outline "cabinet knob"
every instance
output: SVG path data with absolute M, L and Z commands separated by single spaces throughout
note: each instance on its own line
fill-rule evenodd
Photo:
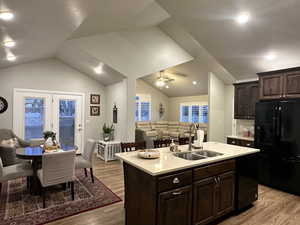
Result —
M 237 142 L 233 141 L 232 140 L 232 144 L 235 144 Z
M 182 191 L 177 191 L 179 192 L 174 192 L 171 194 L 176 195 L 181 195 L 182 193 Z
M 177 184 L 181 182 L 180 181 L 176 176 L 173 180 L 173 184 Z
M 245 145 L 248 146 L 248 147 L 252 145 L 249 143 Z

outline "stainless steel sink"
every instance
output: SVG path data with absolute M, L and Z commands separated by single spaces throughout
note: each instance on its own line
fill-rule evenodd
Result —
M 184 152 L 182 153 L 174 153 L 174 156 L 184 159 L 189 160 L 196 160 L 205 159 L 206 157 L 196 154 L 195 154 L 191 152 Z
M 187 160 L 199 160 L 223 155 L 224 154 L 212 151 L 205 150 L 201 150 L 201 151 L 188 152 L 174 153 L 174 156 Z
M 193 153 L 201 156 L 208 157 L 208 158 L 210 157 L 214 157 L 223 155 L 224 154 L 212 151 L 206 150 L 201 150 L 203 151 L 198 151 Z

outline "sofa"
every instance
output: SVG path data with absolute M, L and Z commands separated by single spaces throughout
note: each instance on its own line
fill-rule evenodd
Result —
M 136 141 L 146 141 L 147 148 L 153 148 L 153 140 L 158 139 L 171 139 L 178 140 L 179 137 L 189 137 L 189 132 L 191 123 L 172 121 L 157 121 L 155 122 L 136 122 L 136 132 L 135 130 Z M 207 124 L 201 123 L 197 123 L 200 129 L 204 130 L 205 135 L 206 137 L 207 131 Z M 193 137 L 196 134 L 192 134 Z

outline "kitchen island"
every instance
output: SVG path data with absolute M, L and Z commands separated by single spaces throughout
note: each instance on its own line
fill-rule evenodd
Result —
M 161 158 L 149 160 L 139 158 L 136 152 L 120 153 L 115 155 L 120 159 L 123 160 L 125 184 L 125 197 L 126 225 L 200 225 L 209 223 L 235 210 L 246 207 L 257 199 L 257 187 L 255 163 L 255 157 L 258 149 L 236 146 L 225 144 L 212 142 L 204 143 L 204 150 L 220 153 L 220 155 L 193 160 L 184 159 L 177 156 L 166 148 L 159 149 Z M 180 150 L 184 152 L 188 151 L 188 146 L 179 146 Z

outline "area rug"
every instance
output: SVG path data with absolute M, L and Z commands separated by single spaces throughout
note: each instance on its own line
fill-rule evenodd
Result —
M 60 186 L 56 186 L 46 192 L 46 208 L 42 209 L 42 198 L 39 196 L 33 196 L 29 194 L 26 185 L 26 178 L 22 178 L 3 183 L 2 188 L 2 192 L 0 198 L 0 225 L 15 225 L 19 224 L 26 225 L 32 225 L 43 224 L 80 213 L 112 204 L 122 200 L 100 181 L 95 177 L 94 183 L 91 182 L 90 176 L 85 177 L 83 170 L 76 170 L 76 180 L 74 185 L 75 195 L 75 201 L 71 200 L 70 188 L 64 189 Z

